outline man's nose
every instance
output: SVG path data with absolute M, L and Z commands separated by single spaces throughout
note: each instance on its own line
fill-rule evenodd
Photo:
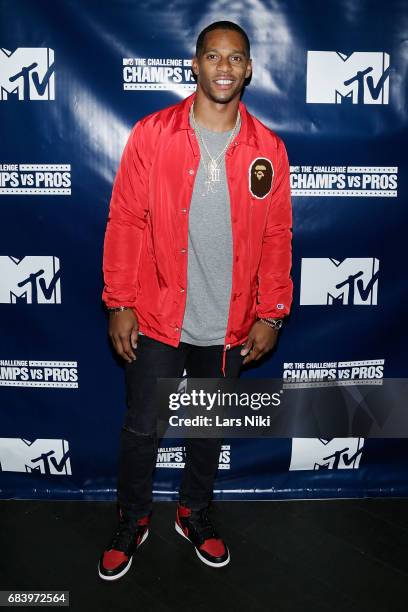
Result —
M 217 64 L 217 68 L 220 72 L 224 72 L 226 73 L 230 72 L 231 66 L 230 62 L 228 57 L 221 57 Z

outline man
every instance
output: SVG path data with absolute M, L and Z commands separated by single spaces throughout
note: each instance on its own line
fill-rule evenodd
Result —
M 252 70 L 248 36 L 238 25 L 225 21 L 211 24 L 199 34 L 192 66 L 197 82 L 196 93 L 177 104 L 137 121 L 125 147 L 113 189 L 104 247 L 104 300 L 110 312 L 109 335 L 118 354 L 124 358 L 128 410 L 121 434 L 118 485 L 119 526 L 98 564 L 100 578 L 114 581 L 128 572 L 134 552 L 148 536 L 152 502 L 152 481 L 157 453 L 157 416 L 151 392 L 157 377 L 181 377 L 185 368 L 189 377 L 237 377 L 242 365 L 258 360 L 274 347 L 283 317 L 289 313 L 292 298 L 291 263 L 291 213 L 288 158 L 282 140 L 247 111 L 240 98 Z M 219 460 L 221 439 L 186 439 L 186 459 L 176 516 L 176 531 L 192 543 L 200 560 L 212 567 L 223 567 L 230 561 L 229 549 L 212 525 L 208 512 Z

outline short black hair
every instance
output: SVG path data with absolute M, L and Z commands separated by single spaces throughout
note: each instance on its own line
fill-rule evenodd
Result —
M 245 43 L 246 51 L 248 58 L 250 57 L 250 44 L 249 39 L 245 31 L 237 24 L 233 22 L 229 21 L 218 21 L 209 25 L 201 31 L 197 39 L 196 46 L 196 57 L 199 57 L 203 50 L 204 46 L 204 41 L 206 34 L 211 31 L 219 29 L 230 30 L 238 32 L 243 38 Z

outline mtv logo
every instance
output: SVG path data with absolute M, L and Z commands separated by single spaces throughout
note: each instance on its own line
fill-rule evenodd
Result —
M 44 48 L 18 48 L 14 51 L 10 51 L 4 48 L 0 48 L 0 100 L 8 100 L 9 96 L 21 100 L 55 100 L 54 50 L 46 47 Z
M 67 440 L 53 439 L 37 439 L 33 441 L 15 438 L 0 438 L 0 471 L 35 473 L 50 475 L 72 475 L 69 454 L 69 446 Z
M 0 303 L 19 303 L 23 302 L 29 304 L 61 304 L 60 269 L 59 257 L 49 256 L 29 256 L 21 258 L 9 256 L 0 256 Z
M 341 261 L 330 258 L 302 258 L 301 270 L 300 305 L 377 305 L 379 260 L 375 258 L 348 258 Z
M 364 438 L 334 438 L 329 440 L 308 438 L 292 438 L 292 450 L 289 471 L 302 470 L 318 470 L 341 469 L 358 469 L 364 443 Z
M 306 103 L 315 103 L 338 104 L 345 102 L 355 104 L 389 104 L 389 67 L 390 61 L 389 54 L 382 52 L 354 52 L 349 55 L 332 51 L 307 51 L 307 70 Z

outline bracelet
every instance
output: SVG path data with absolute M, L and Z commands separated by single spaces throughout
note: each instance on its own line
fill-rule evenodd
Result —
M 109 307 L 107 308 L 108 312 L 121 312 L 125 310 L 130 310 L 130 307 L 122 306 L 118 307 Z
M 283 319 L 265 318 L 261 318 L 258 320 L 273 328 L 277 330 L 278 330 L 282 327 L 283 323 Z

